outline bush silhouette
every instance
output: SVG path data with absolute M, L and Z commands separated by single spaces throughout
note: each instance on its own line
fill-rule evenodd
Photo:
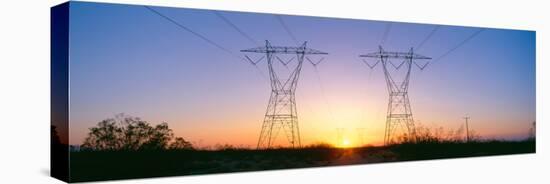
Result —
M 531 128 L 529 129 L 528 138 L 526 139 L 531 140 L 535 140 L 536 138 L 536 122 L 535 120 L 532 124 Z
M 92 127 L 81 147 L 85 150 L 98 150 L 105 151 L 128 150 L 161 150 L 170 148 L 171 149 L 192 149 L 193 145 L 182 138 L 177 138 L 171 145 L 170 143 L 174 137 L 173 132 L 169 127 L 167 123 L 162 123 L 155 126 L 151 125 L 147 122 L 136 117 L 127 116 L 123 114 L 119 114 L 112 118 L 106 119 L 98 123 L 96 127 Z
M 171 143 L 169 147 L 170 149 L 181 150 L 194 150 L 194 149 L 191 143 L 180 137 L 176 137 L 174 141 L 174 142 Z
M 60 138 L 56 129 L 57 129 L 57 127 L 53 125 L 51 125 L 51 130 L 50 134 L 51 138 L 50 137 L 51 145 L 60 145 L 61 143 Z
M 465 131 L 463 126 L 462 126 L 456 130 L 450 129 L 446 131 L 443 127 L 432 127 L 434 128 L 427 127 L 419 123 L 415 127 L 415 135 L 411 136 L 405 133 L 401 135 L 396 136 L 390 143 L 390 145 L 407 144 L 427 144 L 450 143 L 466 143 Z M 483 139 L 475 130 L 469 129 L 469 142 L 481 142 Z

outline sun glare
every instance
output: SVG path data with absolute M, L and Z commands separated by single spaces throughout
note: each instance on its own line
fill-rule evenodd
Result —
M 351 143 L 348 139 L 344 139 L 341 144 L 341 147 L 348 147 L 352 144 Z

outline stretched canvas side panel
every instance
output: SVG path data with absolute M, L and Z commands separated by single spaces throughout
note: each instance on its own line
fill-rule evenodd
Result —
M 69 180 L 69 149 L 68 144 L 69 102 L 68 84 L 69 76 L 69 9 L 69 2 L 51 8 L 51 63 L 51 130 L 51 176 L 60 180 L 68 182 Z

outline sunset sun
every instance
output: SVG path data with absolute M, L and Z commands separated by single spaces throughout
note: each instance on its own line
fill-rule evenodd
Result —
M 349 139 L 345 139 L 339 144 L 341 144 L 340 147 L 345 148 L 352 146 L 351 145 L 351 143 Z
M 345 146 L 349 146 L 350 145 L 350 141 L 346 139 L 347 140 L 345 140 L 341 143 Z

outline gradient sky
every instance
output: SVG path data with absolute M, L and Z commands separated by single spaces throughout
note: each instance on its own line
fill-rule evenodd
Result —
M 70 144 L 81 144 L 89 129 L 102 120 L 121 113 L 139 117 L 153 124 L 167 122 L 176 135 L 203 146 L 227 143 L 248 146 L 255 145 L 257 140 L 270 93 L 269 82 L 251 65 L 211 45 L 141 6 L 72 2 L 70 24 Z M 413 69 L 409 91 L 415 121 L 429 127 L 443 127 L 447 129 L 458 129 L 464 123 L 463 116 L 470 115 L 470 127 L 482 136 L 492 138 L 516 139 L 525 137 L 535 117 L 535 31 L 487 29 L 461 47 L 423 71 Z M 283 15 L 283 19 L 299 41 L 308 41 L 309 47 L 330 53 L 318 67 L 319 79 L 312 65 L 304 63 L 296 95 L 303 144 L 322 142 L 335 143 L 337 127 L 345 129 L 344 137 L 357 145 L 357 128 L 364 128 L 365 143 L 378 144 L 383 140 L 384 126 L 388 95 L 381 67 L 370 70 L 357 55 L 376 51 L 388 22 L 295 16 Z M 208 10 L 154 7 L 155 9 L 239 55 L 239 50 L 257 47 Z M 269 40 L 274 45 L 295 46 L 294 42 L 272 14 L 225 12 L 221 13 L 257 41 Z M 404 51 L 419 44 L 435 26 L 426 24 L 394 23 L 384 45 L 385 50 Z M 417 53 L 437 58 L 479 29 L 470 27 L 442 26 Z M 265 61 L 259 65 L 263 73 L 268 73 Z M 261 55 L 248 54 L 256 59 Z

